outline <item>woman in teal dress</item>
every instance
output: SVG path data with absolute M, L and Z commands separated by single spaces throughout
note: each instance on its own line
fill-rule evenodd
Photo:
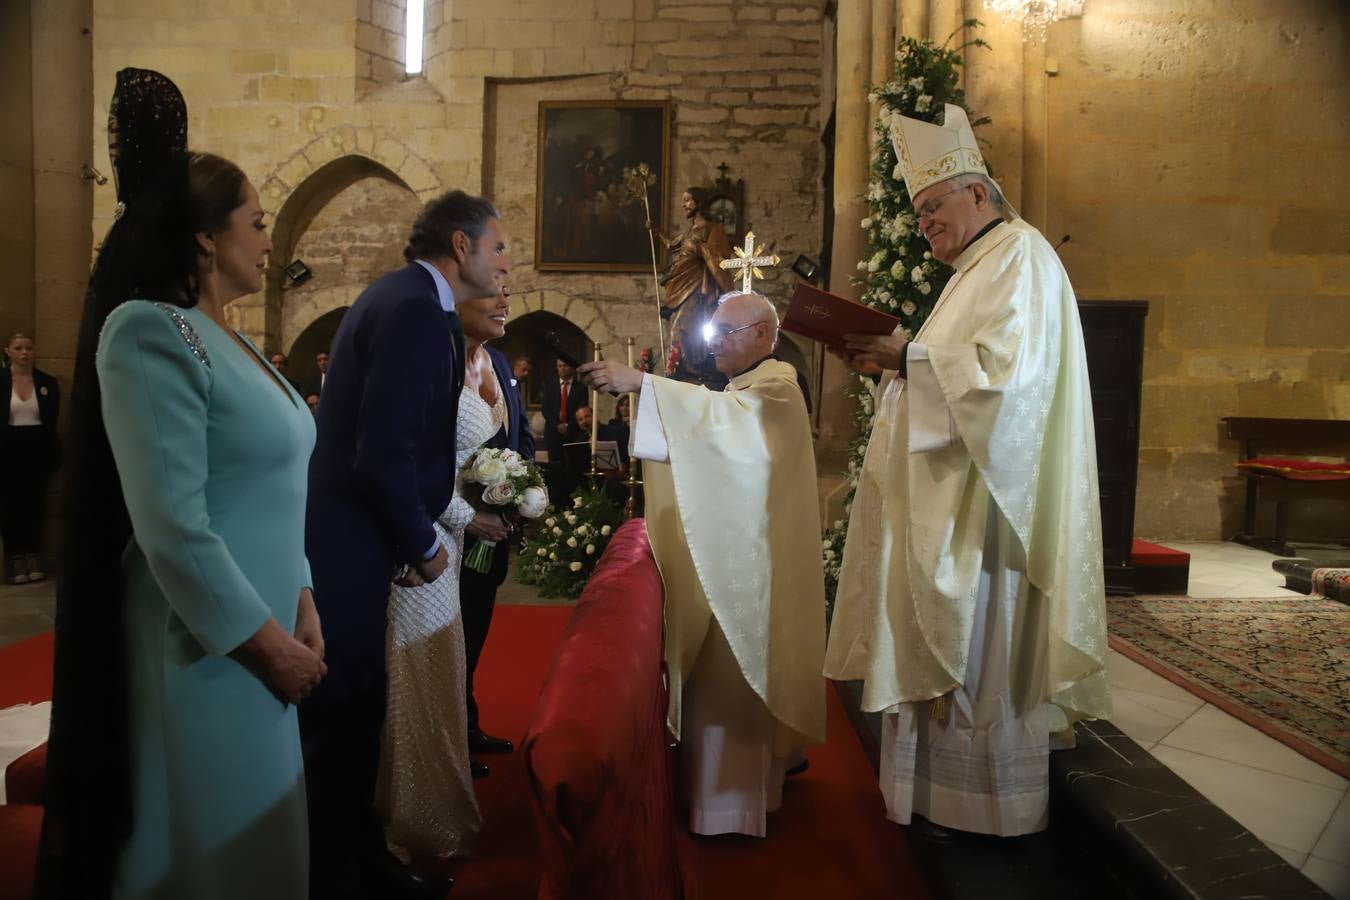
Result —
M 269 243 L 256 192 L 236 166 L 218 157 L 197 153 L 185 165 L 187 242 L 163 246 L 161 253 L 188 252 L 193 263 L 176 302 L 129 299 L 108 313 L 97 340 L 96 367 L 103 426 L 132 532 L 120 559 L 121 593 L 114 578 L 103 600 L 120 604 L 122 658 L 107 668 L 123 671 L 129 832 L 112 835 L 111 885 L 58 885 L 44 864 L 37 896 L 270 900 L 302 900 L 307 894 L 307 822 L 296 706 L 325 672 L 321 637 L 303 547 L 307 463 L 315 439 L 312 417 L 301 398 L 250 343 L 225 324 L 225 304 L 261 288 Z M 59 791 L 60 809 L 47 808 L 54 825 L 44 830 L 44 857 L 73 852 L 68 835 L 81 833 L 70 790 Z M 93 605 L 71 590 L 58 608 L 58 647 Z M 78 680 L 62 670 L 81 663 L 58 650 L 56 708 L 65 700 L 79 708 Z M 69 764 L 77 755 L 66 739 L 59 748 L 57 778 L 69 778 Z M 80 567 L 83 544 L 69 545 L 66 566 Z M 114 529 L 117 512 L 87 507 L 84 516 L 108 515 Z M 53 741 L 61 715 L 54 709 Z

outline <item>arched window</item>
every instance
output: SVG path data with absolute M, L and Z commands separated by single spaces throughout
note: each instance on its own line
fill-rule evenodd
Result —
M 423 63 L 423 40 L 425 24 L 425 0 L 406 0 L 405 53 L 405 71 L 407 75 L 416 75 L 422 73 Z
M 368 87 L 393 83 L 420 76 L 423 70 L 423 54 L 427 15 L 427 0 L 370 0 L 359 5 L 356 34 L 357 76 Z

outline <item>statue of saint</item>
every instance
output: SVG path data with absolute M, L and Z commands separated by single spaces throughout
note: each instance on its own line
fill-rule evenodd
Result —
M 732 249 L 720 223 L 707 217 L 707 192 L 700 188 L 690 187 L 682 194 L 681 205 L 690 224 L 687 232 L 669 239 L 650 222 L 647 226 L 672 255 L 660 282 L 664 288 L 662 315 L 670 320 L 671 347 L 678 341 L 680 351 L 671 355 L 675 362 L 675 371 L 668 374 L 679 380 L 700 382 L 719 389 L 727 382 L 711 359 L 702 330 L 715 311 L 718 297 L 732 289 L 733 275 L 719 265 L 732 255 Z

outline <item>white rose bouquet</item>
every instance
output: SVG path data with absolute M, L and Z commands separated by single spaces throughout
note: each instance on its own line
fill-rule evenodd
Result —
M 471 457 L 459 473 L 461 495 L 477 509 L 497 512 L 505 518 L 538 518 L 545 512 L 548 502 L 544 479 L 540 471 L 514 451 L 496 448 L 483 448 Z M 495 542 L 480 540 L 464 558 L 464 565 L 475 571 L 485 573 L 489 571 Z

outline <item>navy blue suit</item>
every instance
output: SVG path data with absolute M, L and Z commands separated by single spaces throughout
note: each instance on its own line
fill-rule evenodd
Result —
M 471 731 L 479 727 L 478 710 L 473 691 L 474 672 L 489 629 L 497 592 L 507 574 L 511 540 L 503 540 L 496 545 L 490 572 L 482 573 L 461 566 L 460 594 L 466 653 L 466 689 L 468 712 L 468 726 Z M 484 446 L 514 450 L 527 460 L 532 460 L 534 455 L 534 441 L 519 387 L 514 381 L 507 358 L 492 347 L 486 345 L 498 381 L 507 399 L 509 428 L 503 427 Z M 465 541 L 465 557 L 478 540 L 466 532 Z
M 400 565 L 421 560 L 437 540 L 431 522 L 450 502 L 456 473 L 454 452 L 458 399 L 463 382 L 464 344 L 457 317 L 442 310 L 432 275 L 415 262 L 375 281 L 359 297 L 343 319 L 330 348 L 331 360 L 317 422 L 318 436 L 310 466 L 305 545 L 312 571 L 315 600 L 325 637 L 328 674 L 300 709 L 310 807 L 313 897 L 325 896 L 324 877 L 335 878 L 356 853 L 379 853 L 384 839 L 372 806 L 386 698 L 385 645 L 386 611 L 391 581 Z

